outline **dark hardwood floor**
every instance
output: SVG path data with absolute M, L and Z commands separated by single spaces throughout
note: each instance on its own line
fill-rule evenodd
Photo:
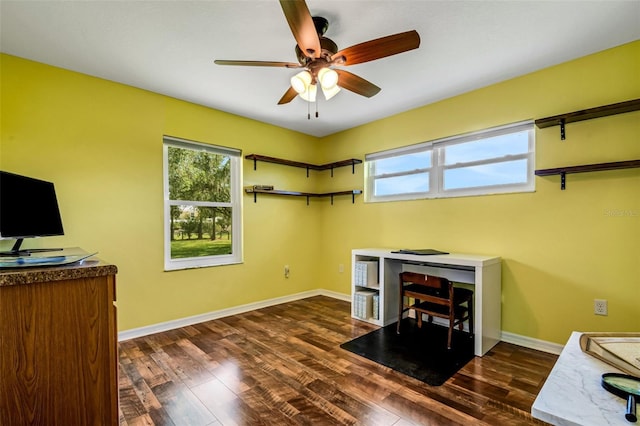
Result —
M 476 357 L 440 387 L 433 387 L 344 350 L 338 345 L 378 328 L 350 318 L 350 303 L 326 297 L 318 296 L 126 341 L 120 343 L 120 425 L 326 425 L 347 424 L 370 425 L 516 425 L 543 424 L 530 417 L 530 408 L 557 356 L 501 342 L 482 358 Z

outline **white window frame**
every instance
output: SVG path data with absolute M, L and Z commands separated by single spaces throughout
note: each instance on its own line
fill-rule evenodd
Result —
M 380 202 L 469 196 L 519 192 L 535 192 L 535 140 L 534 121 L 525 121 L 422 143 L 369 154 L 365 154 L 365 202 Z M 502 163 L 517 160 L 527 160 L 526 182 L 518 183 L 469 187 L 444 190 L 444 171 L 453 169 Z M 520 154 L 496 157 L 475 161 L 444 165 L 445 148 L 458 144 L 481 140 L 512 133 L 517 133 L 527 131 L 528 141 L 528 152 Z M 424 192 L 398 193 L 380 196 L 375 196 L 375 186 L 376 180 L 395 176 L 407 176 L 415 173 L 429 171 L 429 190 Z M 375 161 L 387 158 L 397 157 L 419 152 L 431 151 L 432 165 L 416 170 L 410 170 L 385 174 L 376 174 Z
M 242 263 L 242 169 L 242 152 L 237 149 L 207 144 L 169 136 L 163 136 L 163 176 L 164 198 L 164 267 L 166 271 L 235 264 Z M 231 181 L 230 202 L 205 202 L 185 200 L 169 200 L 168 146 L 186 149 L 203 150 L 214 154 L 230 156 L 230 175 Z M 192 258 L 171 259 L 171 240 L 170 207 L 174 205 L 188 205 L 208 207 L 230 207 L 232 211 L 232 222 L 231 226 L 232 232 L 231 240 L 232 244 L 232 253 L 226 255 L 204 256 Z

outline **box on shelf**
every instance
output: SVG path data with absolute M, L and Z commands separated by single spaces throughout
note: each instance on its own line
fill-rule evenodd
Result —
M 378 287 L 378 261 L 356 261 L 354 269 L 354 284 L 358 286 L 369 287 Z
M 354 293 L 354 298 L 353 302 L 354 306 L 354 316 L 362 319 L 366 319 L 373 318 L 378 315 L 376 311 L 374 316 L 374 298 L 378 296 L 378 292 L 371 290 L 359 290 Z
M 372 311 L 372 318 L 375 320 L 379 320 L 379 294 L 375 293 L 372 300 L 373 304 Z

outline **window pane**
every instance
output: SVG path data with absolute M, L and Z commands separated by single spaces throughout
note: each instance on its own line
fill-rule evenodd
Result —
M 368 189 L 365 193 L 365 202 L 410 200 L 418 198 L 431 198 L 452 197 L 514 192 L 526 192 L 535 190 L 534 170 L 535 148 L 535 134 L 533 130 L 533 122 L 521 122 L 493 128 L 392 149 L 365 155 L 365 184 Z
M 374 191 L 375 196 L 386 196 L 398 194 L 404 194 L 425 192 L 429 192 L 429 172 L 423 173 L 376 179 Z
M 169 146 L 168 150 L 169 182 L 169 199 L 174 200 L 207 201 L 218 202 L 230 202 L 231 186 L 231 169 L 229 156 L 207 152 L 203 150 L 187 149 Z
M 232 253 L 232 239 L 231 218 L 232 208 L 226 207 L 200 207 L 184 205 L 170 206 L 171 214 L 170 220 L 171 238 L 171 258 L 193 258 L 207 256 L 223 255 Z
M 420 169 L 430 168 L 432 164 L 431 157 L 431 151 L 424 151 L 426 152 L 421 152 L 398 156 L 380 159 L 375 161 L 375 175 L 378 175 Z
M 444 189 L 446 190 L 475 187 L 521 183 L 527 183 L 527 159 L 513 161 L 496 163 L 476 166 L 451 169 L 444 169 Z
M 516 132 L 518 133 L 509 134 L 447 146 L 444 149 L 445 161 L 445 165 L 503 157 L 509 155 L 523 154 L 528 152 L 528 131 Z

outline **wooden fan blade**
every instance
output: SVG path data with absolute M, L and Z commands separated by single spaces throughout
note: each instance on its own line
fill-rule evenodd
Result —
M 292 88 L 294 87 L 289 87 L 289 88 L 279 101 L 278 104 L 279 105 L 285 104 L 290 102 L 299 94 Z
M 254 66 L 275 67 L 298 68 L 303 67 L 299 64 L 295 63 L 284 62 L 264 61 L 254 61 L 232 60 L 215 60 L 214 63 L 218 65 L 225 65 L 248 66 Z
M 347 65 L 352 65 L 370 61 L 401 53 L 418 48 L 420 44 L 420 39 L 419 34 L 414 30 L 396 34 L 372 40 L 351 46 L 341 50 L 334 54 L 331 58 L 336 64 Z
M 295 39 L 299 47 L 305 56 L 312 58 L 319 58 L 321 53 L 321 48 L 319 39 L 312 17 L 304 0 L 280 0 L 280 4 Z
M 338 86 L 366 97 L 371 97 L 377 94 L 381 89 L 381 88 L 366 80 L 348 71 L 336 69 L 335 71 L 338 73 Z

